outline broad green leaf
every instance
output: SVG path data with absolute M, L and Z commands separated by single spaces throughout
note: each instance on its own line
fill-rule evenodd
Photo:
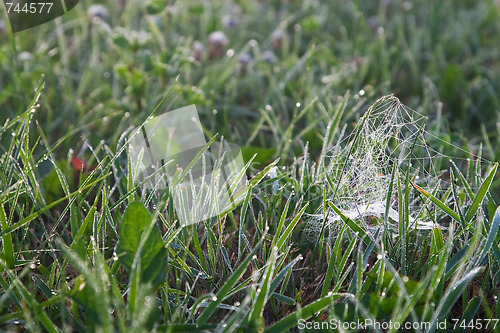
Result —
M 164 246 L 162 238 L 158 229 L 153 225 L 149 235 L 146 234 L 152 222 L 152 218 L 149 212 L 141 202 L 131 202 L 126 209 L 119 227 L 119 240 L 116 247 L 116 252 L 120 261 L 131 275 L 133 264 L 141 243 L 141 239 L 144 233 L 147 238 L 144 242 L 139 254 L 141 264 L 139 265 L 141 272 L 140 277 L 140 281 L 144 283 L 151 282 L 155 285 L 161 284 L 164 280 L 166 271 L 167 256 L 167 252 Z

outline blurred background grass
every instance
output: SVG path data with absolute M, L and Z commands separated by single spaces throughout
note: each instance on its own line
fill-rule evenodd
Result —
M 499 10 L 493 1 L 408 1 L 388 0 L 364 2 L 360 1 L 130 1 L 84 1 L 61 18 L 33 29 L 12 35 L 4 14 L 0 39 L 0 119 L 1 123 L 23 111 L 40 81 L 46 82 L 37 119 L 51 144 L 71 130 L 78 130 L 61 146 L 66 149 L 79 147 L 82 135 L 95 145 L 104 139 L 109 144 L 115 144 L 120 134 L 128 127 L 140 123 L 152 110 L 167 89 L 173 86 L 164 109 L 171 109 L 195 103 L 209 136 L 217 132 L 251 152 L 259 151 L 269 159 L 279 156 L 286 160 L 300 153 L 308 140 L 312 154 L 319 153 L 322 140 L 319 133 L 324 132 L 330 112 L 338 107 L 344 97 L 350 96 L 344 121 L 355 122 L 376 97 L 392 92 L 410 107 L 429 116 L 456 145 L 473 145 L 479 141 L 486 142 L 486 158 L 498 161 L 500 68 L 500 29 Z M 208 40 L 212 31 L 223 31 L 228 40 L 221 57 L 209 56 L 215 46 Z M 294 115 L 310 105 L 298 122 L 292 122 Z M 90 8 L 97 3 L 104 6 Z

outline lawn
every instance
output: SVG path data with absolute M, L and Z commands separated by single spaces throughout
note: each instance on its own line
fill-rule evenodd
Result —
M 500 155 L 500 6 L 494 0 L 266 1 L 136 0 L 81 1 L 65 15 L 26 31 L 12 32 L 2 4 L 0 21 L 0 331 L 95 332 L 303 332 L 314 330 L 335 332 L 366 331 L 383 332 L 500 331 L 500 209 L 500 181 L 497 172 Z M 201 151 L 176 170 L 167 187 L 149 182 L 176 163 L 162 160 L 161 170 L 141 176 L 136 173 L 142 157 L 131 150 L 133 139 L 166 113 L 192 105 L 196 108 L 200 126 L 185 132 L 198 132 L 203 140 Z M 230 206 L 209 205 L 219 193 L 191 202 L 178 194 L 191 188 L 197 164 L 206 167 L 205 154 L 229 142 L 241 150 L 242 163 L 226 189 L 232 194 Z

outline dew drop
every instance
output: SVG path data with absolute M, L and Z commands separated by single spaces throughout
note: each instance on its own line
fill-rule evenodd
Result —
M 30 266 L 31 269 L 35 269 L 36 267 L 36 266 L 33 262 Z
M 301 105 L 301 103 L 299 102 L 298 103 L 297 101 L 296 106 L 298 109 Z

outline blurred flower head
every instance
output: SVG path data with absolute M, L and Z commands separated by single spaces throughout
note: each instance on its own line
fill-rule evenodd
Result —
M 193 48 L 192 49 L 194 58 L 198 61 L 201 61 L 203 58 L 204 53 L 205 49 L 204 45 L 199 41 L 195 41 L 193 44 Z
M 27 62 L 31 60 L 32 60 L 33 56 L 30 52 L 22 51 L 24 52 L 20 52 L 18 56 L 18 60 L 22 62 Z
M 271 43 L 272 48 L 276 50 L 281 50 L 283 46 L 283 43 L 285 39 L 288 39 L 286 32 L 281 29 L 277 29 L 272 33 L 270 37 Z
M 273 51 L 269 50 L 266 50 L 262 52 L 261 56 L 263 60 L 270 63 L 274 63 L 277 62 L 277 58 Z
M 238 18 L 238 17 L 228 14 L 222 17 L 222 26 L 226 28 L 234 28 L 240 25 L 240 21 Z
M 241 53 L 238 59 L 239 66 L 238 70 L 238 74 L 239 76 L 243 76 L 247 74 L 248 70 L 248 67 L 251 62 L 253 58 L 252 57 L 249 53 Z
M 248 53 L 242 53 L 239 57 L 238 62 L 243 65 L 246 65 L 250 63 L 252 59 L 252 56 Z
M 95 4 L 97 5 L 92 5 L 88 8 L 87 13 L 88 17 L 92 20 L 101 19 L 101 20 L 105 20 L 109 17 L 109 13 L 108 9 L 104 6 L 100 4 Z
M 212 32 L 209 36 L 209 47 L 208 51 L 209 59 L 216 59 L 220 58 L 225 54 L 227 45 L 229 41 L 225 33 L 221 31 L 214 31 L 216 32 Z

